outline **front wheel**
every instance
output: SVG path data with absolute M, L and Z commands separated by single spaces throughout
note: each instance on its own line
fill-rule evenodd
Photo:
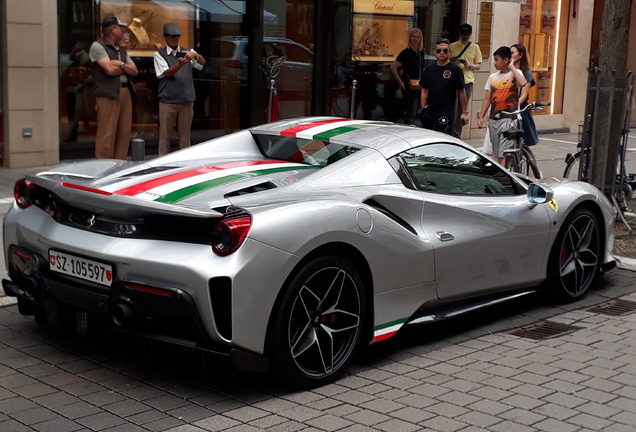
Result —
M 284 379 L 294 385 L 305 387 L 316 387 L 332 382 L 346 369 L 361 341 L 365 322 L 365 295 L 362 281 L 353 265 L 345 259 L 337 256 L 327 256 L 314 259 L 302 267 L 285 287 L 274 309 L 268 337 L 268 353 L 273 369 Z
M 566 219 L 556 239 L 549 256 L 547 285 L 551 295 L 557 300 L 564 302 L 569 302 L 577 300 L 584 296 L 591 284 L 597 272 L 600 262 L 601 245 L 600 232 L 597 220 L 592 212 L 583 208 L 577 208 Z
M 521 159 L 519 168 L 519 172 L 527 176 L 532 177 L 536 179 L 541 179 L 541 174 L 534 159 L 525 147 L 522 151 Z

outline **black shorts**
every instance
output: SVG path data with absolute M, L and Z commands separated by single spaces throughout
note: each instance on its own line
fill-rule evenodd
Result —
M 430 117 L 426 115 L 422 111 L 421 118 L 421 123 L 424 128 L 444 133 L 451 134 L 452 115 L 448 114 L 439 114 L 435 116 Z

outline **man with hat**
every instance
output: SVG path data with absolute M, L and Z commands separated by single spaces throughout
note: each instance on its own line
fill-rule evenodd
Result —
M 470 39 L 472 35 L 472 26 L 467 23 L 460 25 L 459 34 L 459 40 L 450 45 L 451 53 L 451 59 L 460 66 L 464 73 L 465 89 L 469 107 L 472 94 L 475 78 L 474 71 L 481 70 L 482 54 L 478 45 L 471 42 Z M 461 138 L 462 128 L 464 124 L 461 118 L 461 114 L 468 114 L 468 112 L 462 113 L 460 110 L 461 104 L 457 103 L 454 117 L 454 121 L 452 135 L 458 138 Z
M 115 16 L 105 17 L 101 24 L 103 37 L 92 44 L 89 54 L 91 65 L 91 73 L 95 91 L 98 126 L 95 143 L 95 158 L 100 159 L 127 159 L 132 123 L 132 96 L 134 89 L 129 77 L 138 75 L 138 70 L 128 54 L 126 46 L 119 46 L 123 36 L 123 28 L 128 25 L 123 23 Z
M 195 99 L 195 94 L 192 67 L 200 71 L 205 63 L 205 59 L 193 50 L 179 46 L 181 31 L 176 23 L 166 23 L 163 29 L 163 34 L 167 45 L 156 52 L 154 56 L 154 64 L 159 83 L 158 95 L 159 99 L 159 156 L 169 153 L 171 135 L 176 123 L 179 137 L 179 147 L 184 148 L 190 146 L 190 132 L 193 115 L 193 103 Z

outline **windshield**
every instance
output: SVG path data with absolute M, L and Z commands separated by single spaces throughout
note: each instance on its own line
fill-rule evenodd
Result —
M 259 148 L 263 155 L 269 158 L 307 164 L 312 166 L 323 167 L 342 159 L 359 150 L 360 148 L 348 145 L 333 143 L 326 141 L 305 139 L 293 137 L 265 135 L 253 135 Z

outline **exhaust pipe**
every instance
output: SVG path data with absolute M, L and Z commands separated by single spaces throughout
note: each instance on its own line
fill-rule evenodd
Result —
M 35 299 L 36 293 L 39 288 L 39 280 L 32 276 L 25 280 L 23 285 L 24 295 L 30 299 Z
M 111 318 L 114 324 L 119 327 L 123 327 L 124 325 L 129 324 L 135 319 L 135 313 L 129 305 L 125 303 L 119 303 L 114 306 L 111 314 Z

